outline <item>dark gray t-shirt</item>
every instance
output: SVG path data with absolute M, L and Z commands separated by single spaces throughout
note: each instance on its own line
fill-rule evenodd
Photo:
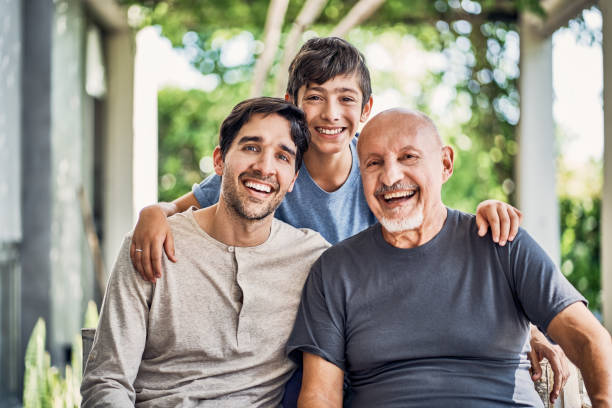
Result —
M 314 265 L 305 285 L 295 326 L 288 343 L 288 351 L 293 360 L 300 360 L 302 350 L 319 355 L 347 372 L 353 387 L 352 407 L 445 407 L 542 406 L 529 375 L 529 321 L 533 322 L 544 332 L 556 314 L 571 304 L 584 299 L 558 271 L 547 255 L 523 229 L 513 241 L 502 247 L 493 243 L 490 236 L 478 237 L 474 216 L 449 209 L 446 221 L 438 235 L 424 245 L 410 249 L 398 249 L 384 241 L 379 223 L 327 250 Z

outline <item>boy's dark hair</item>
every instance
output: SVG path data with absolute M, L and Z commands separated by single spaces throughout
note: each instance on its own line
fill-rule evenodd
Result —
M 258 97 L 245 100 L 237 104 L 221 124 L 219 136 L 219 145 L 223 159 L 240 130 L 250 119 L 255 114 L 262 114 L 265 116 L 272 114 L 277 114 L 286 119 L 290 124 L 291 137 L 296 146 L 295 168 L 296 172 L 300 169 L 303 155 L 308 148 L 310 137 L 308 126 L 303 111 L 293 104 L 282 99 L 269 97 Z
M 298 92 L 301 87 L 310 83 L 321 84 L 340 75 L 348 75 L 356 73 L 363 96 L 362 110 L 371 95 L 371 84 L 369 71 L 365 63 L 365 58 L 359 50 L 348 42 L 340 38 L 334 37 L 312 38 L 303 45 L 293 60 L 289 68 L 289 77 L 286 91 L 297 105 Z

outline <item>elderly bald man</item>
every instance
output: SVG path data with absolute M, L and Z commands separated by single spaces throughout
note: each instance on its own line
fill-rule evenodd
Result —
M 454 152 L 450 146 L 444 146 L 433 122 L 421 112 L 393 109 L 379 114 L 366 125 L 359 139 L 358 150 L 364 190 L 368 205 L 380 223 L 326 250 L 314 265 L 305 286 L 297 319 L 288 344 L 288 353 L 295 361 L 303 358 L 304 378 L 299 401 L 301 407 L 342 406 L 342 374 L 347 373 L 353 387 L 352 407 L 465 407 L 542 406 L 529 375 L 528 340 L 530 322 L 549 334 L 582 371 L 587 389 L 594 406 L 610 406 L 612 402 L 612 347 L 610 336 L 586 307 L 584 298 L 559 272 L 551 260 L 526 231 L 521 229 L 514 241 L 503 248 L 478 235 L 474 216 L 446 207 L 441 198 L 441 188 L 453 173 Z

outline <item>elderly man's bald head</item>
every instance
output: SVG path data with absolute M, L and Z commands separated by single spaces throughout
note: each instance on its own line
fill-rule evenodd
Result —
M 403 133 L 408 132 L 414 133 L 419 132 L 427 133 L 440 149 L 444 144 L 433 121 L 425 114 L 419 111 L 402 108 L 393 108 L 381 112 L 372 118 L 363 128 L 358 140 L 358 151 L 360 151 L 360 145 L 364 145 L 364 140 L 377 135 L 388 133 L 390 129 Z

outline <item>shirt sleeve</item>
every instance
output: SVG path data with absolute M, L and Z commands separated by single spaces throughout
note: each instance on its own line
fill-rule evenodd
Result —
M 557 314 L 570 305 L 577 302 L 587 303 L 585 298 L 578 292 L 558 269 L 554 263 L 546 253 L 528 233 L 521 229 L 510 246 L 510 268 L 517 296 L 526 315 L 531 322 L 537 325 L 540 330 L 545 333 L 550 323 Z
M 213 173 L 204 180 L 199 184 L 194 184 L 193 188 L 192 190 L 196 198 L 199 203 L 201 208 L 208 207 L 218 202 L 219 198 L 221 182 L 221 177 Z
M 287 354 L 296 363 L 301 364 L 302 351 L 317 355 L 337 366 L 345 371 L 345 353 L 343 303 L 341 291 L 331 289 L 334 283 L 324 273 L 320 257 L 313 266 L 305 284 L 294 327 L 287 344 Z
M 154 285 L 141 279 L 131 262 L 129 254 L 131 238 L 127 237 L 124 241 L 109 279 L 99 321 L 91 351 L 87 360 L 81 388 L 82 400 L 82 407 L 134 407 L 135 391 L 133 385 L 138 372 L 146 341 L 148 315 Z

